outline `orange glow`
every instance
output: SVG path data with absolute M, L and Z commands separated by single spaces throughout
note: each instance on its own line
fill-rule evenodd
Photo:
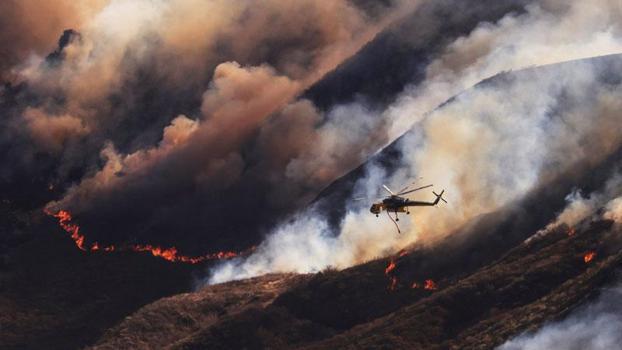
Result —
M 385 270 L 385 275 L 387 275 L 392 271 L 395 269 L 396 265 L 393 259 L 391 259 L 388 265 Z
M 407 250 L 403 250 L 399 252 L 399 257 L 402 257 L 408 254 L 409 252 Z
M 587 263 L 591 262 L 594 259 L 596 255 L 597 254 L 593 251 L 591 251 L 586 253 L 585 254 L 583 258 L 584 258 L 584 262 Z
M 122 247 L 117 250 L 127 250 L 135 252 L 148 252 L 157 257 L 173 262 L 179 262 L 195 264 L 210 260 L 215 260 L 230 259 L 238 256 L 242 254 L 247 254 L 253 251 L 254 247 L 242 253 L 238 253 L 230 251 L 225 251 L 194 257 L 181 255 L 175 247 L 165 248 L 148 244 L 142 245 L 139 244 L 127 247 Z M 59 224 L 66 232 L 70 233 L 73 241 L 80 250 L 95 252 L 100 251 L 111 252 L 118 249 L 112 245 L 101 247 L 98 242 L 94 242 L 88 249 L 85 243 L 86 239 L 84 235 L 80 234 L 80 229 L 78 225 L 71 222 L 73 216 L 67 211 L 61 210 L 54 214 L 46 210 L 45 213 L 58 219 Z
M 416 289 L 421 287 L 420 286 L 417 282 L 413 282 L 412 286 L 411 287 L 412 289 Z
M 569 236 L 573 236 L 576 232 L 574 228 L 570 227 L 569 229 L 568 227 L 567 234 Z
M 436 284 L 433 280 L 429 279 L 427 280 L 426 280 L 424 285 L 424 289 L 429 290 L 434 290 L 438 289 L 437 285 Z

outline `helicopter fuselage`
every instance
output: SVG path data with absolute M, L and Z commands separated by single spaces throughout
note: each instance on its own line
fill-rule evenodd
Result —
M 396 213 L 400 212 L 404 212 L 408 213 L 409 211 L 408 207 L 413 206 L 435 206 L 441 199 L 443 192 L 432 202 L 413 201 L 407 198 L 394 195 L 388 197 L 379 202 L 372 204 L 370 212 L 377 215 L 383 210 Z
M 407 208 L 410 204 L 410 200 L 406 198 L 397 196 L 391 196 L 382 200 L 382 202 L 375 203 L 371 206 L 370 211 L 371 213 L 378 214 L 383 210 L 394 212 L 408 212 Z

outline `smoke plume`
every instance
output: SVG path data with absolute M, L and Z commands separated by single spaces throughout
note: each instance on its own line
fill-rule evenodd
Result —
M 63 11 L 80 13 L 79 19 L 68 16 L 54 35 L 64 32 L 55 49 L 53 40 L 46 46 L 20 56 L 7 68 L 12 80 L 3 92 L 8 117 L 2 123 L 17 131 L 3 133 L 0 142 L 13 145 L 2 158 L 16 160 L 16 167 L 4 170 L 3 179 L 9 185 L 29 176 L 46 181 L 65 194 L 46 205 L 51 211 L 70 210 L 92 236 L 101 240 L 163 238 L 171 241 L 202 231 L 210 232 L 197 246 L 213 243 L 208 236 L 234 230 L 234 236 L 215 239 L 213 245 L 247 245 L 255 242 L 260 226 L 268 226 L 278 216 L 307 202 L 324 186 L 353 167 L 387 141 L 381 125 L 373 120 L 373 113 L 362 104 L 321 112 L 309 101 L 295 97 L 358 50 L 384 28 L 419 5 L 395 0 L 370 7 L 365 1 L 353 3 L 345 0 L 284 2 L 276 0 L 257 2 L 150 0 L 111 0 L 92 4 L 81 11 L 60 4 L 51 14 L 61 16 Z M 360 129 L 355 137 L 338 130 L 348 127 Z M 351 113 L 362 113 L 360 124 L 350 118 Z M 291 205 L 282 200 L 284 195 L 296 195 Z M 188 215 L 202 219 L 179 222 L 179 218 Z M 362 136 L 372 129 L 376 136 Z M 207 211 L 216 218 L 204 218 Z M 245 217 L 234 221 L 233 214 Z
M 552 349 L 587 349 L 592 350 L 617 348 L 622 340 L 622 319 L 620 315 L 622 304 L 620 300 L 622 292 L 622 285 L 618 284 L 613 287 L 604 289 L 597 300 L 575 311 L 564 320 L 547 324 L 537 332 L 522 335 L 507 342 L 498 348 L 502 350 L 516 350 L 521 349 L 525 350 Z
M 622 136 L 615 130 L 622 117 L 620 112 L 619 57 L 575 62 L 496 75 L 505 71 L 622 51 L 618 14 L 619 4 L 614 1 L 599 1 L 599 7 L 577 2 L 546 1 L 529 7 L 527 13 L 507 16 L 494 24 L 482 24 L 466 37 L 460 38 L 450 45 L 443 56 L 428 66 L 426 81 L 406 90 L 394 104 L 379 114 L 390 126 L 388 133 L 390 139 L 412 124 L 414 129 L 398 141 L 401 164 L 392 174 L 385 174 L 381 166 L 367 165 L 367 176 L 355 185 L 353 196 L 365 195 L 375 199 L 383 182 L 396 189 L 419 176 L 447 190 L 449 205 L 441 210 L 426 208 L 415 210 L 413 223 L 398 236 L 390 224 L 380 222 L 368 212 L 368 206 L 346 203 L 346 213 L 337 232 L 333 232 L 326 219 L 311 209 L 277 228 L 250 258 L 228 262 L 212 271 L 209 282 L 214 283 L 276 271 L 311 272 L 330 266 L 343 268 L 404 248 L 415 242 L 432 242 L 482 215 L 515 201 L 552 178 L 598 164 L 621 146 Z M 429 200 L 434 198 L 423 191 L 418 199 Z M 467 90 L 463 90 L 490 76 L 495 76 Z M 456 95 L 438 109 L 434 107 Z

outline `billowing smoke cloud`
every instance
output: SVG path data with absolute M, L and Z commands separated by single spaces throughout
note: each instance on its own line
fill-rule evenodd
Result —
M 596 214 L 599 209 L 605 208 L 606 212 L 602 217 L 610 220 L 619 221 L 618 214 L 617 198 L 622 192 L 622 177 L 616 173 L 604 184 L 604 188 L 598 191 L 585 195 L 578 189 L 574 190 L 566 196 L 567 205 L 558 215 L 556 219 L 529 239 L 535 238 L 546 234 L 555 228 L 561 225 L 565 225 L 571 228 L 578 224 L 585 219 Z
M 622 338 L 622 304 L 621 300 L 622 292 L 622 285 L 619 284 L 613 287 L 603 290 L 597 300 L 575 311 L 568 317 L 562 321 L 547 324 L 537 332 L 522 335 L 503 344 L 497 349 L 507 350 L 572 349 L 601 350 L 618 348 Z
M 276 229 L 249 259 L 229 262 L 211 272 L 210 283 L 277 271 L 310 272 L 330 266 L 342 268 L 395 251 L 417 241 L 429 242 L 455 230 L 467 222 L 518 199 L 530 190 L 563 173 L 571 172 L 573 168 L 597 164 L 621 146 L 622 136 L 616 129 L 622 118 L 620 112 L 619 59 L 603 59 L 592 62 L 579 62 L 503 75 L 488 80 L 457 96 L 439 109 L 429 112 L 438 104 L 482 79 L 506 70 L 622 51 L 622 38 L 617 16 L 620 3 L 613 1 L 599 1 L 597 6 L 576 2 L 547 1 L 532 7 L 524 14 L 507 16 L 496 24 L 481 25 L 469 35 L 454 42 L 444 56 L 429 66 L 427 79 L 420 85 L 407 90 L 399 100 L 380 115 L 393 123 L 389 135 L 394 136 L 406 127 L 415 124 L 414 130 L 398 142 L 402 164 L 393 174 L 383 174 L 382 168 L 368 167 L 369 176 L 356 184 L 355 195 L 368 195 L 373 198 L 383 182 L 397 189 L 419 176 L 448 191 L 449 204 L 443 211 L 427 208 L 416 211 L 414 223 L 399 236 L 387 222 L 380 223 L 368 212 L 367 205 L 349 205 L 339 231 L 335 235 L 323 218 L 310 211 Z M 429 196 L 422 192 L 421 200 L 433 200 Z M 549 59 L 542 59 L 545 48 Z
M 396 136 L 442 102 L 479 82 L 500 72 L 622 52 L 622 5 L 616 0 L 599 0 L 589 3 L 578 1 L 543 0 L 527 6 L 526 13 L 519 15 L 507 15 L 496 24 L 482 23 L 468 35 L 458 39 L 447 47 L 443 56 L 433 62 L 427 69 L 425 82 L 402 96 L 402 101 L 391 108 L 391 117 L 393 121 L 392 136 Z
M 345 0 L 284 2 L 276 0 L 261 2 L 245 1 L 111 0 L 93 4 L 78 20 L 68 15 L 55 35 L 70 27 L 77 31 L 66 31 L 55 49 L 53 44 L 32 54 L 26 61 L 22 55 L 11 68 L 13 86 L 7 86 L 7 96 L 16 96 L 5 123 L 20 132 L 6 132 L 1 141 L 25 146 L 12 148 L 3 158 L 17 158 L 22 164 L 2 174 L 7 183 L 37 173 L 35 159 L 41 158 L 47 181 L 63 185 L 74 182 L 61 198 L 48 204 L 50 210 L 70 209 L 94 235 L 106 235 L 110 241 L 131 234 L 135 238 L 153 233 L 154 238 L 173 232 L 236 231 L 236 236 L 256 235 L 259 224 L 309 201 L 322 187 L 357 164 L 387 141 L 382 124 L 374 121 L 372 112 L 362 105 L 337 108 L 326 113 L 318 111 L 310 101 L 295 99 L 301 92 L 354 53 L 382 29 L 417 6 L 418 2 L 391 1 L 370 7 L 365 0 L 352 3 Z M 187 224 L 172 222 L 187 215 L 202 218 Z M 334 130 L 358 127 L 356 136 Z M 232 227 L 228 226 L 234 215 L 245 216 Z M 52 13 L 59 16 L 65 8 L 60 5 Z M 350 118 L 352 113 L 361 114 L 359 123 Z M 236 238 L 231 236 L 221 245 L 228 246 Z M 257 238 L 236 242 L 240 247 Z M 216 219 L 205 218 L 204 212 L 210 212 Z M 363 136 L 373 129 L 373 137 Z
M 103 169 L 70 190 L 61 201 L 50 204 L 49 209 L 55 212 L 64 208 L 77 211 L 85 210 L 87 205 L 102 205 L 102 198 L 106 193 L 142 191 L 153 193 L 163 187 L 171 186 L 179 188 L 185 183 L 195 183 L 198 187 L 223 186 L 239 177 L 243 163 L 240 156 L 237 152 L 241 144 L 273 110 L 285 104 L 297 90 L 297 84 L 285 77 L 279 76 L 269 67 L 242 68 L 236 63 L 223 63 L 216 68 L 212 85 L 204 94 L 202 109 L 203 118 L 199 122 L 182 115 L 173 120 L 170 126 L 165 128 L 162 140 L 158 146 L 150 149 L 138 151 L 127 155 L 119 154 L 109 147 L 104 151 L 107 161 Z M 146 175 L 152 179 L 146 184 L 138 180 Z M 115 196 L 109 200 L 125 200 Z
M 29 108 L 24 111 L 23 116 L 29 131 L 35 142 L 40 143 L 42 147 L 54 152 L 62 149 L 64 143 L 70 139 L 88 134 L 89 131 L 87 127 L 83 125 L 82 120 L 68 115 L 52 116 L 48 115 L 40 109 L 34 108 Z
M 131 107 L 137 97 L 120 95 L 140 92 L 130 90 L 134 84 L 145 85 L 143 74 L 154 74 L 156 87 L 161 90 L 183 89 L 185 95 L 199 95 L 217 65 L 226 61 L 235 61 L 245 66 L 270 65 L 280 74 L 301 82 L 301 88 L 313 82 L 353 53 L 382 27 L 381 23 L 366 23 L 366 16 L 343 0 L 321 2 L 305 1 L 286 3 L 279 1 L 262 2 L 261 7 L 248 0 L 233 4 L 227 1 L 136 1 L 114 0 L 109 2 L 84 23 L 74 21 L 82 37 L 63 48 L 64 64 L 50 68 L 44 61 L 43 56 L 35 57 L 17 71 L 19 79 L 27 82 L 30 88 L 42 96 L 52 97 L 45 102 L 54 106 L 59 105 L 52 98 L 62 98 L 65 111 L 84 120 L 92 130 L 101 130 L 108 139 L 107 128 L 119 132 L 117 125 L 132 116 L 131 108 L 119 110 L 113 100 L 122 99 Z M 151 127 L 156 129 L 162 121 Z M 171 115 L 160 117 L 171 119 Z
M 287 214 L 310 200 L 325 186 L 413 125 L 417 128 L 396 145 L 402 156 L 398 171 L 387 174 L 381 166 L 367 166 L 367 176 L 355 185 L 355 195 L 375 197 L 382 182 L 397 189 L 419 175 L 448 191 L 448 210 L 418 210 L 415 224 L 402 226 L 403 235 L 395 236 L 394 228 L 368 214 L 368 203 L 349 204 L 338 235 L 313 208 L 284 223 L 245 261 L 235 261 L 215 272 L 212 282 L 276 271 L 310 271 L 329 266 L 344 267 L 394 251 L 423 238 L 432 241 L 476 217 L 492 211 L 579 162 L 597 163 L 619 146 L 620 86 L 601 77 L 610 73 L 586 63 L 499 77 L 461 94 L 450 103 L 432 112 L 438 105 L 481 80 L 503 71 L 622 51 L 619 2 L 603 0 L 592 2 L 545 0 L 493 23 L 481 23 L 474 31 L 450 44 L 427 68 L 424 82 L 410 87 L 386 111 L 375 110 L 363 98 L 345 105 L 319 109 L 309 100 L 297 98 L 303 91 L 354 53 L 382 29 L 419 5 L 399 1 L 364 12 L 366 1 L 254 1 L 110 0 L 79 8 L 63 2 L 50 9 L 50 18 L 62 18 L 51 26 L 42 21 L 40 26 L 59 32 L 70 27 L 56 48 L 39 27 L 20 34 L 25 50 L 15 46 L 4 72 L 10 72 L 12 85 L 2 87 L 2 109 L 7 105 L 0 141 L 12 145 L 2 157 L 17 166 L 2 170 L 2 179 L 31 178 L 63 184 L 58 199 L 47 204 L 50 210 L 70 210 L 88 234 L 102 242 L 128 239 L 192 245 L 197 250 L 245 248 Z M 17 11 L 16 3 L 10 3 L 8 14 Z M 21 7 L 34 9 L 27 0 Z M 21 21 L 15 28 L 28 27 Z
M 363 11 L 344 0 L 283 2 L 275 0 L 263 2 L 258 6 L 255 2 L 151 0 L 132 1 L 112 0 L 81 6 L 55 2 L 46 13 L 29 1 L 5 4 L 7 23 L 18 21 L 11 29 L 26 27 L 17 37 L 9 36 L 11 41 L 28 47 L 32 55 L 26 61 L 23 53 L 10 69 L 16 83 L 26 83 L 30 93 L 36 97 L 24 107 L 44 108 L 46 113 L 70 115 L 81 120 L 89 130 L 93 148 L 102 147 L 106 140 L 112 140 L 122 151 L 132 151 L 157 143 L 163 129 L 176 114 L 193 112 L 217 66 L 223 62 L 234 61 L 244 66 L 271 66 L 277 73 L 299 82 L 299 91 L 310 85 L 355 52 L 400 13 L 386 6 L 381 17 L 370 18 Z M 79 39 L 63 43 L 52 56 L 45 58 L 45 53 L 52 52 L 57 36 L 70 26 L 80 32 Z M 17 19 L 30 18 L 35 13 L 47 19 L 30 24 Z M 28 34 L 48 43 L 42 49 L 27 39 Z M 53 32 L 47 21 L 62 27 Z M 39 35 L 36 24 L 44 28 L 45 35 Z M 24 11 L 30 16 L 14 16 Z M 18 48 L 10 48 L 9 52 L 19 52 Z

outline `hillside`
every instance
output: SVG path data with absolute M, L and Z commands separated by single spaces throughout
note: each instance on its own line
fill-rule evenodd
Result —
M 476 349 L 520 350 L 563 349 L 609 350 L 622 342 L 622 128 L 622 14 L 618 0 L 328 0 L 265 1 L 109 0 L 90 2 L 25 0 L 0 3 L 0 253 L 0 350 L 61 349 Z
M 622 256 L 614 247 L 620 247 L 620 230 L 610 221 L 595 221 L 582 224 L 585 228 L 569 236 L 567 228 L 561 228 L 541 239 L 519 245 L 495 261 L 473 272 L 450 277 L 437 276 L 435 289 L 411 288 L 414 282 L 422 283 L 422 279 L 406 279 L 419 266 L 425 251 L 416 250 L 394 258 L 397 266 L 392 275 L 384 275 L 389 259 L 380 259 L 342 271 L 325 271 L 314 276 L 272 275 L 207 287 L 196 292 L 163 299 L 141 309 L 107 332 L 93 348 L 102 349 L 166 347 L 171 349 L 282 348 L 472 348 L 489 349 L 526 330 L 536 329 L 545 321 L 562 317 L 581 302 L 594 296 L 600 287 L 613 280 L 622 260 Z M 584 262 L 584 254 L 593 251 L 597 253 L 593 261 Z M 398 277 L 394 290 L 390 288 L 390 276 Z
M 597 295 L 599 288 L 615 281 L 622 257 L 620 253 L 620 226 L 598 212 L 572 227 L 562 224 L 535 238 L 527 239 L 549 224 L 567 204 L 566 194 L 578 187 L 591 192 L 601 190 L 619 165 L 622 152 L 618 151 L 597 162 L 580 162 L 515 201 L 493 212 L 477 217 L 435 244 L 415 246 L 392 257 L 373 260 L 341 271 L 329 269 L 313 275 L 272 275 L 205 287 L 196 292 L 164 299 L 143 308 L 107 332 L 93 348 L 104 349 L 135 347 L 152 348 L 166 343 L 172 349 L 233 348 L 476 348 L 485 349 L 492 348 L 525 331 L 537 329 L 545 322 L 562 318 L 577 306 Z M 550 72 L 582 66 L 587 60 L 502 74 L 477 85 L 488 87 L 512 81 L 521 76 L 538 77 Z M 347 198 L 352 183 L 365 174 L 366 164 L 327 188 L 315 204 L 327 202 Z M 619 55 L 588 60 L 603 72 L 611 72 L 621 63 Z M 398 140 L 370 160 L 370 164 L 387 164 L 389 170 Z M 620 81 L 611 74 L 602 74 L 613 86 Z M 452 105 L 453 98 L 440 108 Z M 585 257 L 593 252 L 592 261 Z

